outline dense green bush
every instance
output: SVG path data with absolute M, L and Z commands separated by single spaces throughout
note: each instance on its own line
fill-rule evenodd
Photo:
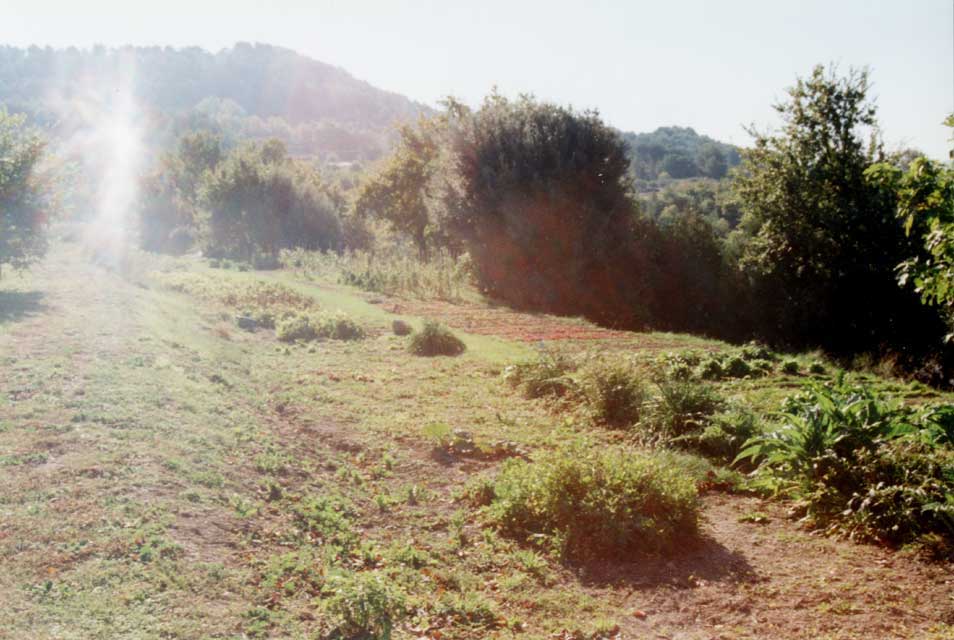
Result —
M 750 363 L 740 356 L 733 356 L 724 362 L 723 367 L 724 373 L 726 377 L 735 378 L 741 378 L 751 375 L 753 371 L 753 367 Z
M 581 386 L 589 412 L 595 421 L 613 427 L 629 427 L 638 421 L 649 396 L 646 386 L 636 375 L 629 365 L 613 362 L 598 361 L 589 364 L 582 373 Z
M 790 359 L 784 361 L 782 365 L 782 370 L 784 374 L 793 375 L 799 373 L 800 367 L 799 363 L 796 360 Z
M 847 383 L 843 376 L 829 384 L 810 383 L 804 391 L 786 400 L 779 427 L 752 438 L 737 458 L 759 460 L 759 475 L 767 485 L 801 499 L 809 515 L 816 524 L 895 543 L 909 542 L 926 533 L 954 537 L 954 506 L 954 452 L 947 444 L 954 433 L 954 407 L 937 407 L 915 410 L 881 396 L 866 387 Z
M 595 557 L 617 557 L 622 553 L 637 551 L 654 552 L 672 550 L 680 539 L 694 535 L 697 530 L 698 505 L 694 482 L 668 459 L 626 449 L 609 449 L 578 446 L 544 454 L 534 461 L 512 460 L 505 463 L 493 486 L 493 497 L 487 512 L 491 520 L 504 532 L 519 539 L 539 541 L 543 538 L 554 545 L 570 558 Z
M 404 615 L 407 607 L 405 595 L 392 586 L 389 579 L 379 571 L 368 571 L 334 576 L 328 581 L 333 593 L 325 604 L 327 609 L 338 621 L 335 637 L 345 640 L 389 640 L 396 621 Z
M 284 342 L 305 342 L 323 338 L 337 340 L 357 340 L 365 337 L 366 333 L 362 327 L 343 314 L 328 315 L 315 313 L 299 312 L 285 314 L 275 322 L 276 335 L 278 339 Z
M 847 508 L 840 515 L 844 522 L 840 523 L 841 528 L 861 537 L 881 539 L 897 544 L 909 542 L 927 534 L 943 535 L 954 542 L 954 451 L 946 447 L 939 448 L 917 440 L 899 439 L 881 444 L 873 450 L 863 449 L 858 452 L 857 458 L 845 472 L 851 475 L 850 481 L 860 476 L 859 486 L 848 501 Z M 818 486 L 809 498 L 815 501 L 833 499 L 840 504 L 841 492 L 832 497 L 827 486 Z
M 689 432 L 670 441 L 675 446 L 697 452 L 707 457 L 725 464 L 733 462 L 748 441 L 762 431 L 757 416 L 751 411 L 738 407 L 732 407 L 708 418 L 701 430 Z
M 576 389 L 576 383 L 570 376 L 577 368 L 575 362 L 565 355 L 553 352 L 543 352 L 536 360 L 514 364 L 507 367 L 504 372 L 504 378 L 512 386 L 520 389 L 525 397 L 532 399 L 547 396 L 553 396 L 562 397 Z
M 420 356 L 456 356 L 462 354 L 466 349 L 464 342 L 442 325 L 433 321 L 426 321 L 421 331 L 412 335 L 409 344 L 409 350 L 412 354 Z
M 720 380 L 725 376 L 725 372 L 723 368 L 721 358 L 715 355 L 712 355 L 701 362 L 699 369 L 699 376 L 705 380 Z
M 639 232 L 630 191 L 626 148 L 617 134 L 594 112 L 577 113 L 570 109 L 524 97 L 512 101 L 494 93 L 476 111 L 451 101 L 448 111 L 454 178 L 448 191 L 448 226 L 461 241 L 473 260 L 475 279 L 484 292 L 518 306 L 582 315 L 633 325 L 648 305 L 640 283 L 633 283 L 632 274 L 648 271 L 650 256 L 629 246 Z
M 395 335 L 400 336 L 405 336 L 409 335 L 413 333 L 413 329 L 411 325 L 404 321 L 399 319 L 397 319 L 392 322 L 392 330 Z
M 702 430 L 708 422 L 709 417 L 721 407 L 724 401 L 711 385 L 685 380 L 664 380 L 658 383 L 659 395 L 654 405 L 651 417 L 649 422 L 654 431 L 666 437 L 677 437 Z

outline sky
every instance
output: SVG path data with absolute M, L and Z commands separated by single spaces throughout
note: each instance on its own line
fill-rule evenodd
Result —
M 597 109 L 608 123 L 623 130 L 648 131 L 664 125 L 692 126 L 699 132 L 735 144 L 748 145 L 747 125 L 765 129 L 779 124 L 772 105 L 785 97 L 785 89 L 819 63 L 870 68 L 884 139 L 889 149 L 916 147 L 937 158 L 947 158 L 950 134 L 940 123 L 954 108 L 954 0 L 800 0 L 796 2 L 741 0 L 566 1 L 472 0 L 336 1 L 166 0 L 162 2 L 100 1 L 0 0 L 0 45 L 67 47 L 139 45 L 199 46 L 215 52 L 241 41 L 279 45 L 342 68 L 374 85 L 431 105 L 449 94 L 475 105 L 494 87 L 507 96 L 523 93 L 580 109 Z

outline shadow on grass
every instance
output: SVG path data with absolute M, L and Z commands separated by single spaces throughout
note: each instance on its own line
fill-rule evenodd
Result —
M 637 554 L 625 559 L 615 559 L 611 561 L 590 561 L 579 566 L 583 583 L 598 586 L 624 584 L 635 590 L 649 589 L 664 585 L 676 588 L 692 588 L 707 582 L 726 583 L 758 582 L 759 578 L 743 554 L 728 549 L 709 536 L 704 535 L 686 540 L 677 552 L 665 555 Z
M 37 291 L 8 291 L 0 290 L 0 325 L 22 319 L 29 316 L 44 312 L 46 308 L 42 301 L 44 293 Z

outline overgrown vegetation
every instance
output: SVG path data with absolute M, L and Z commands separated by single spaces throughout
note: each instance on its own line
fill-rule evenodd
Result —
M 810 383 L 806 390 L 787 399 L 775 427 L 753 437 L 737 458 L 759 461 L 759 474 L 767 486 L 801 499 L 806 512 L 818 526 L 836 529 L 864 538 L 875 538 L 898 544 L 915 541 L 926 535 L 954 537 L 954 424 L 954 410 L 949 406 L 912 409 L 842 377 L 828 384 Z
M 681 540 L 691 539 L 696 534 L 698 511 L 695 484 L 681 470 L 652 455 L 624 449 L 596 450 L 581 446 L 542 454 L 532 462 L 512 460 L 505 463 L 493 484 L 488 516 L 503 532 L 554 550 L 569 558 L 615 557 L 620 553 L 673 551 Z
M 28 126 L 24 115 L 10 115 L 0 103 L 0 271 L 5 264 L 20 271 L 43 256 L 47 247 L 46 231 L 52 215 L 56 212 L 55 192 L 51 174 L 40 167 L 45 155 L 46 144 L 37 130 Z
M 466 344 L 446 327 L 434 321 L 425 321 L 421 330 L 411 335 L 408 345 L 408 349 L 412 354 L 420 356 L 456 356 L 462 354 L 466 349 Z

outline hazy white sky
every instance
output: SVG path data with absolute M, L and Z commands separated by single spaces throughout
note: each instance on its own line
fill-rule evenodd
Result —
M 610 125 L 641 132 L 665 125 L 692 126 L 702 133 L 741 145 L 749 142 L 742 125 L 774 123 L 773 102 L 783 96 L 784 89 L 818 62 L 871 67 L 882 127 L 889 146 L 916 146 L 936 157 L 947 157 L 949 133 L 939 124 L 954 108 L 954 0 L 800 0 L 796 2 L 742 0 L 562 1 L 482 0 L 468 3 L 443 0 L 391 2 L 364 0 L 338 1 L 170 0 L 151 2 L 92 0 L 55 2 L 48 0 L 0 0 L 0 44 L 65 46 L 142 45 L 200 46 L 214 51 L 242 41 L 278 44 L 343 68 L 375 85 L 430 104 L 450 93 L 474 104 L 495 85 L 505 94 L 527 93 L 580 108 L 598 108 Z

